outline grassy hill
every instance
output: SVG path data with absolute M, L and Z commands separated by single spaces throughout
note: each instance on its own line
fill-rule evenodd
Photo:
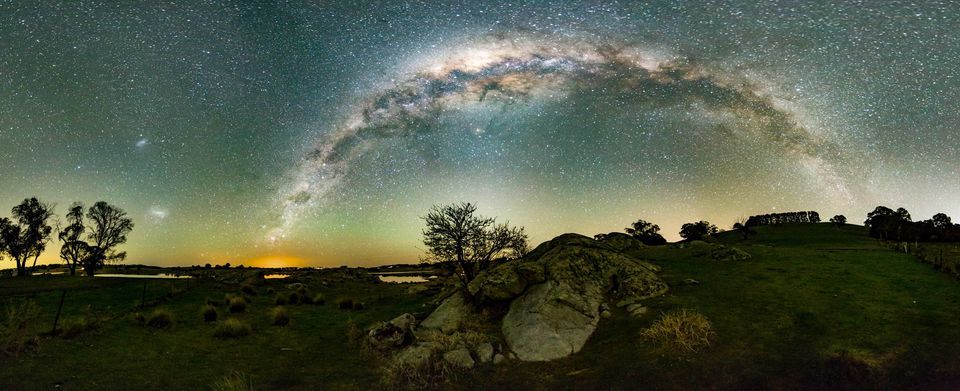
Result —
M 862 227 L 805 224 L 757 228 L 758 233 L 745 241 L 735 231 L 718 235 L 715 241 L 753 255 L 747 261 L 717 261 L 710 258 L 711 244 L 672 245 L 635 249 L 632 254 L 660 265 L 671 290 L 666 296 L 648 301 L 651 312 L 638 319 L 616 308 L 579 354 L 553 362 L 487 366 L 456 375 L 456 388 L 603 389 L 855 389 L 884 388 L 909 389 L 954 389 L 960 386 L 960 282 L 907 255 L 889 250 L 867 236 Z M 68 340 L 58 337 L 44 338 L 38 350 L 17 359 L 0 358 L 0 390 L 51 388 L 58 384 L 67 389 L 200 389 L 235 370 L 249 374 L 258 389 L 366 389 L 377 385 L 376 359 L 346 342 L 351 324 L 363 326 L 406 312 L 423 312 L 431 297 L 402 285 L 346 281 L 325 286 L 307 283 L 329 299 L 325 305 L 287 306 L 293 320 L 288 327 L 272 326 L 267 314 L 274 299 L 265 289 L 286 292 L 283 282 L 270 281 L 252 297 L 245 313 L 231 315 L 221 306 L 220 317 L 236 317 L 251 325 L 254 333 L 244 338 L 224 340 L 212 337 L 214 325 L 203 321 L 198 310 L 208 296 L 222 301 L 224 293 L 240 293 L 237 285 L 213 283 L 160 282 L 151 286 L 151 298 L 174 283 L 182 290 L 158 305 L 175 313 L 176 325 L 170 330 L 152 330 L 136 323 L 127 309 L 139 302 L 143 281 L 85 279 L 55 276 L 42 278 L 0 280 L 0 296 L 34 297 L 47 315 L 58 304 L 60 287 L 70 287 L 68 318 L 80 316 L 86 303 L 113 316 L 99 328 Z M 696 310 L 712 321 L 716 336 L 711 346 L 695 353 L 680 353 L 656 347 L 639 335 L 663 312 L 679 308 Z M 332 302 L 335 297 L 349 297 L 368 303 L 364 310 L 339 310 Z

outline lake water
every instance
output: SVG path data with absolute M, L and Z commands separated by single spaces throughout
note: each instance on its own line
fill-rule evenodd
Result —
M 378 276 L 381 281 L 391 283 L 424 283 L 429 281 L 428 277 L 420 276 L 413 276 L 391 275 L 384 275 L 382 274 Z M 437 276 L 431 276 L 430 278 L 434 278 Z
M 263 276 L 266 279 L 283 279 L 289 277 L 289 274 L 268 274 Z
M 165 273 L 152 275 L 140 274 L 97 274 L 93 277 L 114 278 L 130 278 L 153 279 L 185 279 L 192 278 L 192 276 L 186 275 L 177 275 Z

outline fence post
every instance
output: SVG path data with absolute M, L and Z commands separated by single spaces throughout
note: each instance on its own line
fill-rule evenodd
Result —
M 145 280 L 143 286 L 142 290 L 141 303 L 140 307 L 141 309 L 144 308 L 145 304 L 145 298 L 147 282 Z
M 67 290 L 63 288 L 62 292 L 57 312 L 53 323 L 53 327 L 51 333 L 52 334 L 56 332 L 57 328 L 58 321 L 61 314 L 62 308 Z

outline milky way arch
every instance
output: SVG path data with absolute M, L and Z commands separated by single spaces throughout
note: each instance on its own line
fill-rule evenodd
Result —
M 374 92 L 361 102 L 350 117 L 322 136 L 291 173 L 287 184 L 281 188 L 278 201 L 282 223 L 267 234 L 270 240 L 280 239 L 304 213 L 319 204 L 349 171 L 351 162 L 364 151 L 374 146 L 377 140 L 402 137 L 439 131 L 437 125 L 445 110 L 491 99 L 514 102 L 581 89 L 599 90 L 627 101 L 668 106 L 694 101 L 713 111 L 733 115 L 749 122 L 740 136 L 762 142 L 782 154 L 794 157 L 815 177 L 844 197 L 850 197 L 847 187 L 831 163 L 839 155 L 837 147 L 799 124 L 791 113 L 775 105 L 772 99 L 740 79 L 713 71 L 692 61 L 650 55 L 634 47 L 561 42 L 525 41 L 500 39 L 455 51 L 433 62 L 425 64 L 410 77 L 388 88 Z

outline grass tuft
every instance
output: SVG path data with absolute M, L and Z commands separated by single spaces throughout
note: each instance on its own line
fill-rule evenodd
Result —
M 275 307 L 271 309 L 270 314 L 273 324 L 279 326 L 287 326 L 290 322 L 290 316 L 286 308 L 282 307 Z
M 218 317 L 218 313 L 215 307 L 209 304 L 205 304 L 201 309 L 201 313 L 203 318 L 205 322 L 212 322 L 216 321 Z
M 230 313 L 236 313 L 245 312 L 247 304 L 246 300 L 241 297 L 233 296 L 228 298 L 227 303 L 228 309 Z
M 231 338 L 238 338 L 249 335 L 252 331 L 251 326 L 235 318 L 231 318 L 221 322 L 219 322 L 214 332 L 215 337 L 224 339 Z
M 312 299 L 312 303 L 316 305 L 321 305 L 325 304 L 325 297 L 322 293 L 318 293 L 314 295 Z
M 160 308 L 154 310 L 146 320 L 145 325 L 154 329 L 170 329 L 174 324 L 174 316 L 172 312 L 166 309 Z
M 711 322 L 703 315 L 695 311 L 685 309 L 681 309 L 664 314 L 648 328 L 641 332 L 642 336 L 658 344 L 679 349 L 686 352 L 694 352 L 703 347 L 709 346 L 711 340 L 715 335 Z
M 254 389 L 252 378 L 244 372 L 235 371 L 220 379 L 210 387 L 215 391 L 253 391 Z
M 241 292 L 248 295 L 253 296 L 257 295 L 256 288 L 251 285 L 247 284 L 243 284 L 241 288 Z

